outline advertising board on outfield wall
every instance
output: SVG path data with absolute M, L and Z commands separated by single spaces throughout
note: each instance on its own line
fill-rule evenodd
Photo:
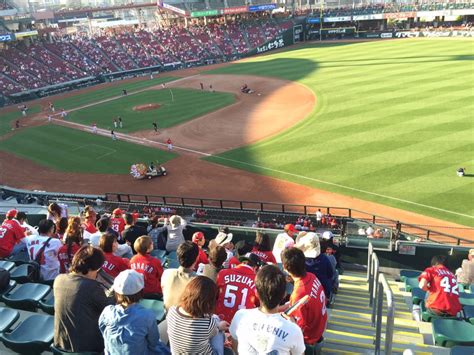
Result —
M 379 20 L 384 19 L 384 18 L 383 14 L 369 14 L 365 15 L 356 15 L 352 16 L 352 20 L 356 21 L 367 20 Z
M 384 19 L 396 19 L 411 18 L 415 18 L 417 13 L 415 12 L 401 12 L 399 13 L 384 13 L 383 16 Z
M 352 17 L 350 16 L 341 16 L 337 17 L 326 17 L 322 20 L 325 22 L 347 22 L 352 20 Z
M 0 42 L 5 42 L 14 41 L 15 39 L 15 35 L 12 33 L 3 33 L 5 34 L 0 34 Z
M 243 13 L 248 11 L 248 7 L 246 6 L 240 6 L 236 7 L 224 8 L 223 13 L 226 14 L 234 14 Z

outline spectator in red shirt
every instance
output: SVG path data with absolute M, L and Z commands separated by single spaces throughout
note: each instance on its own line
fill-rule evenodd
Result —
M 206 254 L 202 248 L 204 246 L 205 242 L 205 237 L 203 233 L 201 232 L 197 232 L 193 234 L 192 239 L 193 243 L 197 244 L 199 249 L 199 253 L 196 262 L 194 270 L 196 271 L 198 268 L 200 264 L 208 264 L 209 262 L 208 258 Z
M 163 268 L 159 259 L 151 256 L 150 253 L 153 249 L 153 242 L 149 236 L 142 236 L 137 238 L 134 244 L 134 248 L 137 254 L 130 261 L 131 268 L 144 275 L 145 283 L 144 293 L 146 297 L 153 298 L 157 297 L 161 298 L 162 294 L 161 283 L 161 277 L 163 273 Z
M 101 269 L 114 278 L 117 277 L 119 273 L 125 270 L 130 269 L 130 263 L 129 259 L 124 258 L 114 255 L 114 254 L 119 246 L 116 236 L 110 233 L 105 233 L 100 236 L 99 246 L 104 253 L 105 261 Z
M 58 253 L 58 258 L 60 265 L 60 273 L 68 273 L 74 256 L 81 247 L 83 243 L 82 231 L 81 226 L 81 219 L 78 217 L 70 217 L 68 221 L 68 225 L 64 234 L 63 239 L 64 245 L 59 248 Z
M 427 310 L 439 316 L 446 316 L 450 317 L 455 316 L 461 311 L 462 307 L 459 300 L 459 289 L 456 277 L 446 266 L 446 257 L 442 255 L 432 257 L 431 264 L 432 266 L 424 270 L 424 271 L 419 277 L 419 287 L 423 290 L 429 292 L 428 296 L 425 302 Z
M 84 211 L 85 213 L 84 230 L 91 234 L 97 233 L 97 229 L 95 225 L 96 223 L 97 218 L 97 214 L 94 209 L 90 206 L 86 206 Z
M 283 266 L 294 282 L 294 288 L 290 298 L 289 306 L 291 306 L 306 295 L 310 296 L 309 301 L 293 313 L 297 324 L 301 329 L 303 333 L 305 344 L 313 345 L 322 342 L 323 338 L 323 334 L 326 328 L 327 321 L 326 298 L 323 286 L 315 275 L 306 271 L 305 254 L 299 249 L 293 248 L 283 250 L 282 257 Z
M 273 254 L 268 234 L 257 232 L 255 241 L 255 245 L 252 251 L 255 254 L 260 257 L 263 262 L 268 263 L 277 264 L 276 260 Z
M 241 263 L 234 268 L 221 270 L 218 274 L 216 282 L 219 289 L 219 293 L 216 308 L 216 313 L 221 319 L 230 323 L 238 310 L 243 309 L 255 308 L 259 303 L 256 293 L 255 282 L 256 273 L 258 269 L 262 264 L 260 258 L 254 254 L 250 253 L 240 258 Z
M 121 237 L 122 233 L 125 228 L 125 221 L 123 217 L 123 213 L 121 209 L 117 208 L 113 210 L 112 218 L 110 219 L 111 223 L 111 227 L 114 231 L 118 233 L 119 237 Z
M 0 227 L 0 257 L 4 258 L 10 256 L 18 255 L 26 252 L 26 244 L 21 241 L 25 237 L 25 233 L 19 222 L 16 218 L 17 214 L 17 210 L 9 210 L 6 214 L 6 218 Z

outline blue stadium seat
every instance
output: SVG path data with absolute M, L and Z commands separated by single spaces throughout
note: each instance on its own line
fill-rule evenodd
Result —
M 473 294 L 474 294 L 474 284 L 471 284 L 469 288 L 470 289 L 470 293 Z
M 10 271 L 15 267 L 15 263 L 11 261 L 5 260 L 0 260 L 0 269 L 4 269 L 8 271 Z
M 1 290 L 0 291 L 0 299 L 1 301 L 4 294 L 5 294 L 14 288 L 17 284 L 17 282 L 13 280 L 10 280 L 8 285 L 5 289 Z
M 155 314 L 157 322 L 158 323 L 162 322 L 163 321 L 165 317 L 164 302 L 159 300 L 145 299 L 139 300 L 139 304 L 145 308 L 152 310 Z
M 178 261 L 179 260 L 174 259 L 170 259 L 168 258 L 165 265 L 167 269 L 174 269 L 179 267 L 180 265 Z
M 169 258 L 167 259 L 172 259 L 177 260 L 177 256 L 176 251 L 172 251 L 170 252 L 169 252 L 167 256 Z
M 156 249 L 152 251 L 151 251 L 150 255 L 151 255 L 160 259 L 165 257 L 166 255 L 166 250 Z
M 0 307 L 0 333 L 1 333 L 7 330 L 19 319 L 20 315 L 20 313 L 16 310 L 10 308 Z
M 451 317 L 442 317 L 435 314 L 427 310 L 425 304 L 424 300 L 420 302 L 421 314 L 422 321 L 427 322 L 432 322 L 436 319 L 455 319 L 453 320 L 459 319 L 455 316 Z
M 42 299 L 51 291 L 51 287 L 42 284 L 34 283 L 27 283 L 25 284 L 21 284 L 16 287 L 2 296 L 3 302 L 10 307 L 35 312 L 38 306 L 38 302 Z
M 424 300 L 425 300 L 426 294 L 426 292 L 422 290 L 422 289 L 418 287 L 413 287 L 411 293 L 412 291 L 412 303 L 417 305 Z
M 36 314 L 27 318 L 22 322 L 15 329 L 10 332 L 6 332 L 0 333 L 0 339 L 6 347 L 16 352 L 24 354 L 37 354 L 48 350 L 53 340 L 54 332 L 54 316 Z
M 405 291 L 407 292 L 411 292 L 411 290 L 419 285 L 418 278 L 416 277 L 407 277 L 404 282 L 405 284 Z
M 418 278 L 418 277 L 422 272 L 423 271 L 402 269 L 401 271 L 400 269 L 400 280 L 404 283 L 406 278 L 411 278 L 415 277 Z
M 18 266 L 14 269 L 10 271 L 10 276 L 11 278 L 19 283 L 25 283 L 34 282 L 38 281 L 39 272 L 38 267 L 34 265 L 29 263 L 25 263 Z
M 456 345 L 474 345 L 474 325 L 467 322 L 461 320 L 449 319 L 434 319 L 432 322 L 432 326 L 433 338 L 435 345 L 446 347 L 452 347 Z
M 464 316 L 464 318 L 472 324 L 474 324 L 474 306 L 469 306 L 465 305 L 467 306 L 463 306 Z
M 44 312 L 49 314 L 54 315 L 54 293 L 52 292 L 50 292 L 47 296 L 39 301 L 39 306 Z
M 462 305 L 474 306 L 474 294 L 468 293 L 460 293 L 459 298 Z

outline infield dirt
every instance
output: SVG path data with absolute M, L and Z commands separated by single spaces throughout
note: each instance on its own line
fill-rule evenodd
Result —
M 54 171 L 4 152 L 0 152 L 0 161 L 9 163 L 12 169 L 3 169 L 0 176 L 2 184 L 27 189 L 95 194 L 113 192 L 225 199 L 333 206 L 352 208 L 414 224 L 430 226 L 441 231 L 474 239 L 474 230 L 452 223 L 367 201 L 321 190 L 216 164 L 201 160 L 202 154 L 213 154 L 258 141 L 284 131 L 306 117 L 314 107 L 316 99 L 310 90 L 299 84 L 281 80 L 252 76 L 202 75 L 197 68 L 171 73 L 175 76 L 190 77 L 175 84 L 171 83 L 167 87 L 199 88 L 202 81 L 207 87 L 211 84 L 214 90 L 234 93 L 238 99 L 236 103 L 178 126 L 162 131 L 157 135 L 153 130 L 141 131 L 133 134 L 137 139 L 146 138 L 161 144 L 171 136 L 175 145 L 200 152 L 178 151 L 181 156 L 167 163 L 168 176 L 151 180 L 134 180 L 128 175 L 81 174 Z M 28 125 L 47 121 L 44 114 L 40 114 L 27 121 Z M 240 86 L 246 84 L 257 93 L 249 94 L 240 93 Z M 39 101 L 44 103 L 56 97 Z

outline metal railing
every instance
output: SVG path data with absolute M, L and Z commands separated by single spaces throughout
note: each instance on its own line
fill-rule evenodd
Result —
M 380 264 L 377 256 L 374 252 L 372 243 L 369 242 L 367 272 L 367 278 L 369 285 L 369 304 L 372 308 L 372 313 L 371 318 L 372 324 L 375 328 L 374 351 L 376 355 L 381 354 L 382 324 L 383 314 L 384 296 L 385 294 L 387 304 L 385 333 L 385 346 L 384 353 L 387 355 L 391 355 L 392 351 L 393 333 L 395 310 L 394 296 L 390 286 L 387 281 L 384 274 L 380 272 Z

